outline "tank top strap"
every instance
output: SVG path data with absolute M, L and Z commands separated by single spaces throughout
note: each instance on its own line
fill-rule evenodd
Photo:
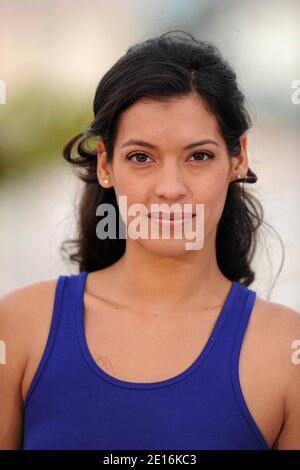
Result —
M 248 324 L 253 310 L 257 295 L 255 291 L 237 282 L 237 288 L 234 304 L 234 308 L 232 308 L 227 322 L 224 329 L 224 340 L 223 345 L 226 346 L 223 354 L 226 359 L 222 364 L 221 374 L 226 378 L 224 382 L 224 390 L 228 379 L 231 384 L 232 390 L 241 412 L 247 422 L 249 427 L 260 443 L 263 449 L 269 450 L 269 446 L 265 438 L 253 417 L 250 411 L 243 392 L 240 379 L 239 368 L 239 360 L 243 342 Z M 229 383 L 226 389 L 229 390 Z
M 254 434 L 264 449 L 268 449 L 268 445 L 265 439 L 253 418 L 250 412 L 241 387 L 239 372 L 239 359 L 244 337 L 254 305 L 256 298 L 256 292 L 236 281 L 233 281 L 231 293 L 227 298 L 225 304 L 221 313 L 225 314 L 220 331 L 212 349 L 203 364 L 202 370 L 200 372 L 216 395 L 214 400 L 226 400 L 227 397 L 229 405 L 232 409 L 232 417 L 236 409 L 236 404 L 251 430 L 252 434 Z
M 240 351 L 247 326 L 256 298 L 256 292 L 236 281 L 233 281 L 231 295 L 227 298 L 225 306 L 226 308 L 226 313 L 219 335 L 218 339 L 215 343 L 213 349 L 208 357 L 208 367 L 213 365 L 214 369 L 218 368 L 228 371 L 228 367 L 232 362 L 236 365 L 238 361 Z
M 81 361 L 81 354 L 78 336 L 78 302 L 82 301 L 82 288 L 87 272 L 83 272 L 79 274 L 61 275 L 57 278 L 55 290 L 53 307 L 48 335 L 45 347 L 41 358 L 25 398 L 24 402 L 25 408 L 33 392 L 42 375 L 45 375 L 44 371 L 47 369 L 47 374 L 52 371 L 61 370 L 62 367 L 70 371 L 76 367 L 76 364 Z
M 238 294 L 236 298 L 236 306 L 233 310 L 233 323 L 232 327 L 234 335 L 233 334 L 232 355 L 236 357 L 238 352 L 241 347 L 243 340 L 249 321 L 254 305 L 256 298 L 256 292 L 253 290 L 239 283 L 238 284 Z
M 233 359 L 237 361 L 244 337 L 254 305 L 256 298 L 256 292 L 253 290 L 239 283 L 237 283 L 238 288 L 236 297 L 235 298 L 234 307 L 232 310 L 228 327 L 231 333 L 231 340 L 230 344 L 232 361 Z
M 85 271 L 78 274 L 73 274 L 65 276 L 60 276 L 58 283 L 58 296 L 60 291 L 62 291 L 61 298 L 59 327 L 57 333 L 57 343 L 56 348 L 59 354 L 75 358 L 81 354 L 80 350 L 78 334 L 78 324 L 80 311 L 83 311 L 83 292 L 87 271 Z

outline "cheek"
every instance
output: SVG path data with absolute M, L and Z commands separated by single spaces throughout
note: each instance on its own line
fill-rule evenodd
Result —
M 217 183 L 216 179 L 210 184 L 206 184 L 202 189 L 201 194 L 198 194 L 197 201 L 204 204 L 204 221 L 205 225 L 209 228 L 217 224 L 222 214 L 226 198 L 228 186 L 224 183 L 224 179 L 220 179 Z
M 130 205 L 137 204 L 142 204 L 146 206 L 145 201 L 145 189 L 146 188 L 141 185 L 140 186 L 135 183 L 136 184 L 130 184 L 129 180 L 120 183 L 115 185 L 115 190 L 117 197 L 122 196 L 126 196 L 126 198 L 128 209 Z
M 113 164 L 113 173 L 114 187 L 116 194 L 127 196 L 128 200 L 131 199 L 132 203 L 139 202 L 143 202 L 143 196 L 145 188 L 145 185 L 143 185 L 141 179 L 140 179 L 130 171 L 128 171 L 127 165 L 120 162 Z
M 116 194 L 118 206 L 124 221 L 124 216 L 126 216 L 128 222 L 135 218 L 140 213 L 137 208 L 136 204 L 140 204 L 143 206 L 140 208 L 147 210 L 147 204 L 145 204 L 145 185 L 140 184 L 134 178 L 134 180 L 125 174 L 124 173 L 116 176 L 114 180 L 114 189 Z M 136 216 L 127 214 L 131 208 L 136 211 Z M 122 204 L 120 207 L 120 203 Z
M 141 182 L 137 181 L 137 179 L 132 177 L 132 175 L 124 170 L 125 171 L 114 171 L 114 189 L 117 197 L 122 196 L 127 196 L 127 202 L 128 206 L 135 203 L 143 203 L 144 199 L 144 195 L 145 189 Z

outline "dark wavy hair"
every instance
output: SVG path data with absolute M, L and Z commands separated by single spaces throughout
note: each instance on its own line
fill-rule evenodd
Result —
M 104 268 L 116 262 L 125 252 L 126 239 L 109 239 L 101 240 L 97 237 L 96 228 L 99 218 L 96 214 L 96 209 L 100 204 L 109 203 L 114 205 L 118 221 L 119 213 L 114 187 L 106 189 L 99 184 L 97 176 L 97 150 L 88 146 L 89 139 L 96 136 L 101 137 L 106 148 L 108 162 L 112 162 L 115 137 L 121 113 L 142 97 L 147 97 L 164 102 L 173 97 L 180 97 L 195 92 L 203 98 L 208 108 L 216 117 L 230 157 L 238 155 L 241 151 L 240 136 L 252 126 L 251 119 L 245 105 L 245 98 L 237 83 L 236 74 L 222 56 L 218 48 L 209 41 L 196 39 L 192 34 L 179 30 L 172 30 L 158 37 L 147 39 L 128 48 L 127 52 L 107 71 L 98 84 L 93 104 L 94 119 L 86 131 L 75 136 L 64 146 L 63 155 L 66 160 L 80 169 L 78 177 L 85 183 L 79 206 L 78 238 L 64 241 L 61 248 L 64 252 L 66 243 L 75 246 L 75 252 L 67 254 L 72 262 L 79 263 L 79 270 L 90 272 Z M 230 182 L 222 215 L 218 223 L 216 237 L 216 255 L 219 268 L 228 279 L 237 281 L 246 286 L 250 285 L 256 277 L 250 265 L 255 253 L 257 242 L 257 230 L 263 222 L 264 211 L 261 204 L 252 194 L 245 190 L 244 183 L 255 183 L 258 177 L 249 168 L 246 177 Z M 76 159 L 71 156 L 72 148 L 77 143 Z

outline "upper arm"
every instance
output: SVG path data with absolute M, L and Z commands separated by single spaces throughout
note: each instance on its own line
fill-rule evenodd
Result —
M 282 344 L 283 348 L 282 361 L 279 366 L 282 368 L 282 375 L 285 379 L 285 414 L 284 421 L 279 434 L 273 447 L 274 450 L 300 450 L 300 314 L 289 308 L 283 306 L 282 317 Z
M 40 282 L 16 289 L 0 298 L 0 345 L 1 349 L 0 364 L 0 448 L 4 450 L 15 449 L 21 449 L 23 438 L 23 401 L 22 388 L 23 380 L 28 368 L 29 361 L 33 356 L 35 361 L 38 361 L 46 341 L 50 318 L 51 308 L 53 300 L 53 292 L 56 279 Z

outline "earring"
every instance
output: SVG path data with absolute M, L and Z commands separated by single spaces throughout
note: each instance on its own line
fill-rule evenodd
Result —
M 233 183 L 237 182 L 250 183 L 256 183 L 258 179 L 257 175 L 249 168 L 246 176 L 243 176 L 239 174 L 237 174 L 237 179 L 235 179 L 232 181 Z
M 108 179 L 104 179 L 104 182 L 107 183 L 110 181 Z
M 237 174 L 235 178 L 232 182 L 235 183 L 235 182 L 239 183 L 243 178 L 240 174 Z

